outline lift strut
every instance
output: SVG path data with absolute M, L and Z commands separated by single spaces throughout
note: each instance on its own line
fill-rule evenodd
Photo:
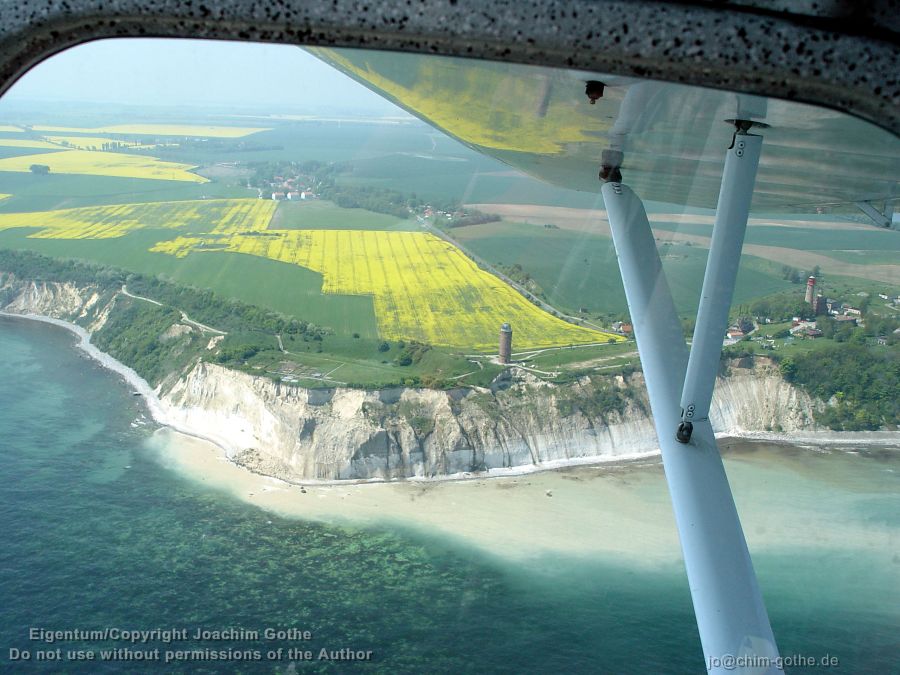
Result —
M 708 414 L 722 348 L 763 138 L 747 133 L 752 123 L 738 120 L 732 145 L 728 148 L 713 233 L 692 345 L 689 353 L 646 212 L 640 199 L 622 180 L 617 166 L 600 172 L 610 177 L 601 188 L 623 281 L 676 520 L 707 670 L 716 673 L 778 673 L 778 652 Z

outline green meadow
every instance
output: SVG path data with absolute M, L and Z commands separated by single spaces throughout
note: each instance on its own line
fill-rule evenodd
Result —
M 898 252 L 892 263 L 900 265 L 900 238 L 896 232 L 873 227 L 854 227 L 846 229 L 835 229 L 757 225 L 752 225 L 746 230 L 745 243 L 790 248 L 801 250 L 814 250 L 828 254 L 834 251 L 850 250 L 893 251 Z M 703 224 L 667 223 L 654 221 L 653 227 L 688 234 L 711 236 L 713 226 Z M 872 265 L 872 260 L 867 257 L 864 262 Z
M 318 229 L 408 231 L 421 229 L 414 219 L 402 220 L 390 215 L 375 213 L 362 209 L 348 209 L 339 207 L 328 201 L 322 200 L 280 201 L 268 229 Z
M 521 265 L 541 287 L 550 303 L 566 311 L 575 313 L 583 309 L 592 314 L 620 315 L 628 311 L 612 240 L 605 236 L 510 222 L 495 222 L 452 229 L 449 234 L 467 248 L 490 263 L 506 266 Z M 696 312 L 708 250 L 699 246 L 680 244 L 662 244 L 660 252 L 678 312 L 685 316 Z M 735 304 L 740 304 L 791 287 L 790 283 L 782 279 L 779 266 L 752 256 L 743 256 L 735 293 Z
M 221 183 L 207 183 L 201 184 L 175 181 L 65 174 L 36 175 L 25 173 L 0 172 L 0 193 L 9 193 L 11 197 L 0 202 L 0 213 L 7 213 L 50 210 L 88 206 L 145 202 L 193 200 L 213 198 L 240 198 L 255 197 L 257 193 L 243 187 Z

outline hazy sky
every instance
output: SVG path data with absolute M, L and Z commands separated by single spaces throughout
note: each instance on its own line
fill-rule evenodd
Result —
M 19 100 L 104 102 L 132 105 L 227 105 L 260 107 L 272 113 L 301 111 L 316 108 L 355 110 L 361 113 L 400 114 L 399 109 L 298 47 L 234 42 L 142 38 L 105 40 L 74 47 L 38 65 L 17 82 L 4 98 Z

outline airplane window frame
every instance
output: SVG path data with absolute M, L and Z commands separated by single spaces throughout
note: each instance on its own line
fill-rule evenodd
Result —
M 73 0 L 63 5 L 48 0 L 2 1 L 3 20 L 0 26 L 0 95 L 37 63 L 67 48 L 96 39 L 116 37 L 181 37 L 379 49 L 458 56 L 613 73 L 788 99 L 836 109 L 869 121 L 895 134 L 900 133 L 900 90 L 897 86 L 896 65 L 900 42 L 890 0 L 861 3 L 786 3 L 767 0 L 741 0 L 728 5 L 651 0 L 611 1 L 575 0 L 564 3 L 545 0 L 518 3 L 472 0 L 427 0 L 408 6 L 404 0 L 373 0 L 365 4 L 346 0 L 324 3 L 284 0 L 275 6 L 253 0 L 215 0 L 199 4 L 122 0 L 99 7 L 89 0 Z

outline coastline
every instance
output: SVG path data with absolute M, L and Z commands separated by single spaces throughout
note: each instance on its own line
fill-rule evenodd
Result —
M 415 476 L 399 479 L 370 478 L 366 479 L 328 479 L 286 480 L 253 471 L 233 459 L 238 450 L 224 438 L 199 431 L 176 421 L 169 415 L 156 390 L 134 370 L 98 348 L 90 342 L 91 335 L 86 329 L 71 322 L 43 315 L 13 313 L 0 310 L 0 317 L 35 321 L 56 326 L 72 333 L 79 339 L 75 346 L 105 368 L 117 374 L 131 387 L 142 396 L 151 418 L 161 427 L 215 446 L 212 453 L 245 473 L 270 479 L 289 486 L 327 486 L 414 483 L 428 484 L 473 481 L 521 477 L 579 467 L 614 467 L 659 458 L 661 454 L 659 448 L 627 455 L 582 457 L 547 461 L 543 463 L 489 469 L 483 472 L 465 472 L 436 476 Z M 717 439 L 822 447 L 900 444 L 900 431 L 839 432 L 822 430 L 814 432 L 748 432 L 736 430 L 727 430 L 715 433 Z
M 56 326 L 72 333 L 78 338 L 76 347 L 104 368 L 117 374 L 135 391 L 139 393 L 152 419 L 162 427 L 166 427 L 185 435 L 213 444 L 227 456 L 235 451 L 224 440 L 215 438 L 179 424 L 166 415 L 165 408 L 156 391 L 134 370 L 98 348 L 90 342 L 90 333 L 82 327 L 68 321 L 42 315 L 12 313 L 0 310 L 0 317 L 35 321 Z

